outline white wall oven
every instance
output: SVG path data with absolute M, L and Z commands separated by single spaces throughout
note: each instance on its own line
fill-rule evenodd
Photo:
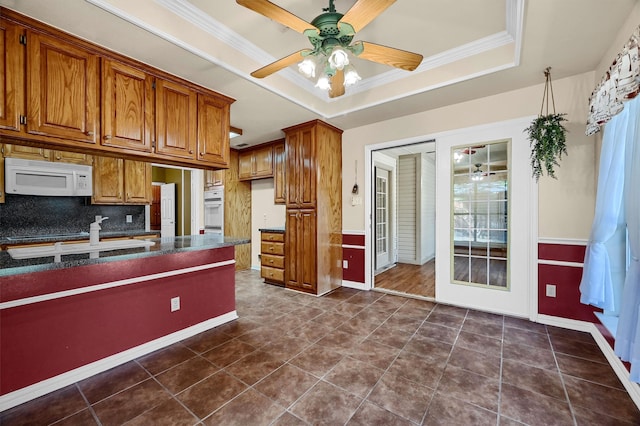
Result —
M 205 233 L 224 235 L 224 187 L 217 187 L 214 189 L 204 191 L 204 227 Z

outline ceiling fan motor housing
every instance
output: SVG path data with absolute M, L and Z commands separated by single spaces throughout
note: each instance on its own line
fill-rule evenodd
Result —
M 322 54 L 328 55 L 334 47 L 338 45 L 346 49 L 352 41 L 355 34 L 353 27 L 347 23 L 342 23 L 338 27 L 338 23 L 344 15 L 336 12 L 326 12 L 316 17 L 311 23 L 318 31 L 313 30 L 305 32 L 310 42 L 314 47 L 313 55 Z

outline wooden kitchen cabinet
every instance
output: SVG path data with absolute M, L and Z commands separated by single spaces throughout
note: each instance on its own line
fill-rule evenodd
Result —
M 25 47 L 20 44 L 20 36 L 24 34 L 25 29 L 7 21 L 0 20 L 0 128 L 15 131 L 20 131 L 20 118 L 23 108 L 24 85 L 23 81 L 24 58 L 23 49 Z
M 110 59 L 103 59 L 102 76 L 102 125 L 103 133 L 101 144 L 107 146 L 124 148 L 147 152 L 151 152 L 154 129 L 154 78 L 142 70 L 127 65 Z
M 124 204 L 150 204 L 152 201 L 152 193 L 151 189 L 152 181 L 152 167 L 151 163 L 128 160 L 124 160 Z
M 288 208 L 314 208 L 316 204 L 316 163 L 315 154 L 316 138 L 314 127 L 305 126 L 294 130 L 287 134 L 286 143 L 287 156 L 286 157 L 286 166 L 287 172 L 286 179 L 286 204 Z
M 286 195 L 285 287 L 318 295 L 326 293 L 340 286 L 342 281 L 342 175 L 341 130 L 319 120 L 315 120 L 285 129 Z
M 205 181 L 204 183 L 205 189 L 215 186 L 223 186 L 225 178 L 225 170 L 205 170 Z
M 99 60 L 96 55 L 63 40 L 27 29 L 27 62 L 26 66 L 27 92 L 26 130 L 29 133 L 96 145 L 100 133 L 99 118 L 100 105 L 99 100 Z
M 286 192 L 286 175 L 285 152 L 285 145 L 283 140 L 283 142 L 275 144 L 273 148 L 274 178 L 274 204 L 286 204 L 286 200 L 285 196 Z
M 3 9 L 0 19 L 0 137 L 15 144 L 26 143 L 53 150 L 86 152 L 90 154 L 113 156 L 121 153 L 129 158 L 199 168 L 229 168 L 229 153 L 230 105 L 235 100 L 85 41 L 7 9 Z
M 230 146 L 229 136 L 230 108 L 229 103 L 224 101 L 217 97 L 200 93 L 197 97 L 198 101 L 197 120 L 197 139 L 198 155 L 197 159 L 212 165 L 218 165 L 222 167 L 229 166 Z
M 286 244 L 285 257 L 286 287 L 303 291 L 315 294 L 317 291 L 317 267 L 316 222 L 316 213 L 314 209 L 289 209 L 286 213 Z
M 261 277 L 268 283 L 284 286 L 285 274 L 285 234 L 281 232 L 261 231 Z
M 78 164 L 91 165 L 93 161 L 92 156 L 88 154 L 56 150 L 51 150 L 43 148 L 10 144 L 6 144 L 4 148 L 4 157 L 19 158 L 31 160 L 48 161 L 53 161 Z
M 249 180 L 273 177 L 273 147 L 270 143 L 268 146 L 260 147 L 248 150 L 242 151 L 239 154 L 239 180 Z
M 178 157 L 190 159 L 195 159 L 197 131 L 197 93 L 192 89 L 167 80 L 156 79 L 156 143 L 155 152 L 172 157 Z
M 151 164 L 148 163 L 117 158 L 97 156 L 94 161 L 93 174 L 93 191 L 92 204 L 150 204 L 152 200 L 151 184 L 152 176 Z

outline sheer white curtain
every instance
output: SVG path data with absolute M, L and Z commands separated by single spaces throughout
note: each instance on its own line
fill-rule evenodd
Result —
M 611 271 L 611 263 L 606 244 L 614 235 L 619 226 L 624 224 L 623 196 L 625 173 L 625 154 L 626 136 L 630 115 L 630 104 L 636 101 L 628 103 L 624 111 L 615 116 L 605 127 L 601 153 L 594 220 L 588 245 L 586 251 L 582 278 L 580 286 L 581 296 L 580 301 L 610 311 L 615 311 L 616 305 L 614 284 Z
M 626 138 L 627 142 L 626 151 L 625 178 L 625 211 L 631 256 L 631 260 L 624 285 L 622 302 L 615 342 L 615 352 L 622 360 L 631 362 L 631 368 L 630 379 L 635 382 L 640 382 L 640 263 L 640 126 L 640 96 L 632 101 L 626 104 L 625 111 L 629 116 Z

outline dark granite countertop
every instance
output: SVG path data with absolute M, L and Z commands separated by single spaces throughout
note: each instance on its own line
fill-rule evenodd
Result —
M 84 265 L 109 262 L 169 254 L 180 252 L 212 249 L 251 243 L 249 238 L 224 237 L 215 234 L 202 234 L 189 236 L 166 238 L 148 238 L 156 244 L 149 247 L 132 248 L 99 252 L 99 258 L 90 259 L 88 254 L 77 254 L 63 255 L 60 262 L 55 262 L 53 256 L 37 258 L 21 259 L 13 259 L 6 250 L 0 251 L 0 277 L 14 275 L 30 273 L 49 270 L 71 268 Z M 105 238 L 105 234 L 101 233 L 101 238 Z
M 278 227 L 260 228 L 257 230 L 260 232 L 266 232 L 281 233 L 285 233 L 285 228 L 283 225 L 282 227 Z
M 75 233 L 52 235 L 44 235 L 22 236 L 11 237 L 7 236 L 0 237 L 0 246 L 24 244 L 41 243 L 64 241 L 89 240 L 89 232 L 80 232 Z M 148 231 L 140 230 L 138 231 L 112 231 L 110 232 L 100 231 L 100 238 L 136 237 L 149 235 L 150 236 L 159 235 L 161 231 Z

